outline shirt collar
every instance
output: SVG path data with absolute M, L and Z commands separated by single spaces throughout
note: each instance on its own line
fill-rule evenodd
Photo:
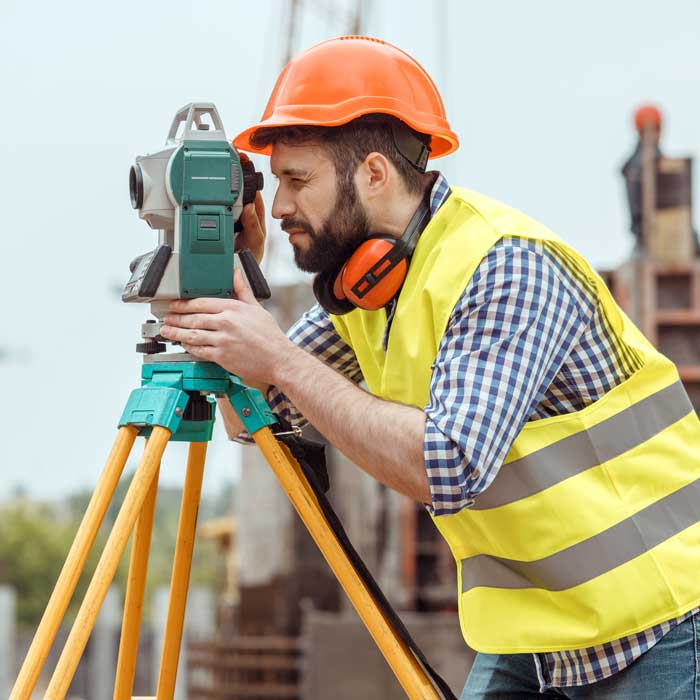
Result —
M 443 174 L 437 171 L 437 176 L 432 188 L 430 196 L 430 204 L 431 216 L 434 216 L 440 207 L 446 200 L 450 193 L 450 187 L 447 180 Z

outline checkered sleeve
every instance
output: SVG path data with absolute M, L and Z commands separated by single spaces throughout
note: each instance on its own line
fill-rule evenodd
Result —
M 424 452 L 432 498 L 432 511 L 437 515 L 453 513 L 473 504 L 476 497 L 492 482 L 517 435 L 530 416 L 585 328 L 588 309 L 563 281 L 557 268 L 544 253 L 541 244 L 517 238 L 505 238 L 493 247 L 478 267 L 453 312 L 439 347 L 433 367 L 425 431 Z
M 329 314 L 317 303 L 301 317 L 287 332 L 287 336 L 296 344 L 355 383 L 359 383 L 364 379 L 356 357 L 350 346 L 339 336 L 332 323 Z M 273 411 L 295 426 L 303 427 L 307 422 L 303 416 L 280 390 L 273 386 L 268 391 L 267 400 Z M 248 444 L 253 441 L 245 432 L 235 437 L 236 441 Z
M 339 336 L 332 323 L 329 314 L 317 303 L 299 319 L 287 332 L 288 337 L 296 344 L 355 383 L 361 382 L 363 378 L 356 356 L 350 346 Z M 275 413 L 281 415 L 293 425 L 302 426 L 306 424 L 306 420 L 282 392 L 275 387 L 271 387 L 268 393 L 268 402 Z

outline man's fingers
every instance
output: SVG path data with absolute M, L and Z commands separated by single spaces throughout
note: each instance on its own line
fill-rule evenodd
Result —
M 244 207 L 241 216 L 241 222 L 244 227 L 244 237 L 247 238 L 264 239 L 265 235 L 262 226 L 258 211 L 260 211 L 251 203 Z
M 193 313 L 189 314 L 167 314 L 163 320 L 165 325 L 181 328 L 195 328 L 207 330 L 218 330 L 221 326 L 220 318 L 218 314 L 200 314 Z
M 212 314 L 221 312 L 230 307 L 231 301 L 227 299 L 207 298 L 198 298 L 187 300 L 174 300 L 169 303 L 169 311 L 179 314 L 188 314 L 199 313 Z
M 234 292 L 238 301 L 250 304 L 258 304 L 251 290 L 248 286 L 240 269 L 236 269 L 234 272 Z
M 265 228 L 264 205 L 260 192 L 257 192 L 254 203 L 250 203 L 245 206 L 242 211 L 240 220 L 244 230 L 236 237 L 236 250 L 247 248 L 252 251 L 258 262 L 262 260 L 266 235 Z
M 259 221 L 264 223 L 265 216 L 264 201 L 261 192 L 257 191 L 255 196 L 254 205 L 254 209 L 256 216 Z M 261 227 L 263 226 L 261 222 Z
M 249 203 L 243 208 L 242 213 L 243 223 L 249 223 L 260 229 L 260 233 L 264 236 L 264 226 L 263 226 L 265 215 L 264 202 L 260 191 L 257 191 L 255 198 L 254 203 Z
M 191 345 L 186 343 L 182 343 L 182 346 L 185 351 L 197 358 L 208 361 L 215 361 L 218 356 L 216 347 L 210 346 L 203 346 Z
M 173 326 L 165 325 L 161 328 L 160 334 L 164 337 L 172 341 L 180 342 L 183 346 L 186 344 L 192 346 L 208 346 L 215 345 L 218 338 L 219 334 L 213 331 L 197 329 L 179 328 Z
M 253 204 L 249 203 L 243 207 L 241 214 L 241 222 L 245 229 L 254 224 L 258 223 L 256 212 Z

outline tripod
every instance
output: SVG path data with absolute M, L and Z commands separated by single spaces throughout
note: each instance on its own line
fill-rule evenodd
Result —
M 249 434 L 254 439 L 410 700 L 437 700 L 448 695 L 437 690 L 432 670 L 426 665 L 402 626 L 400 631 L 379 590 L 348 553 L 348 545 L 329 522 L 322 495 L 315 490 L 298 462 L 269 428 L 278 421 L 258 390 L 246 387 L 239 378 L 213 363 L 195 361 L 186 353 L 146 356 L 142 371 L 142 386 L 133 391 L 122 414 L 115 443 L 87 508 L 11 694 L 9 700 L 30 700 L 31 696 L 137 436 L 147 437 L 145 448 L 46 691 L 43 700 L 64 700 L 132 530 L 133 537 L 114 690 L 114 700 L 173 700 L 207 443 L 212 436 L 216 397 L 227 397 Z M 141 616 L 161 458 L 170 440 L 190 442 L 172 573 L 167 618 L 156 695 L 145 698 L 132 698 Z

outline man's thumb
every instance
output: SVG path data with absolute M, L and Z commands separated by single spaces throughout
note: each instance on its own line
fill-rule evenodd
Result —
M 257 301 L 254 296 L 245 279 L 241 269 L 237 268 L 234 272 L 234 294 L 237 299 L 243 302 L 257 304 Z

